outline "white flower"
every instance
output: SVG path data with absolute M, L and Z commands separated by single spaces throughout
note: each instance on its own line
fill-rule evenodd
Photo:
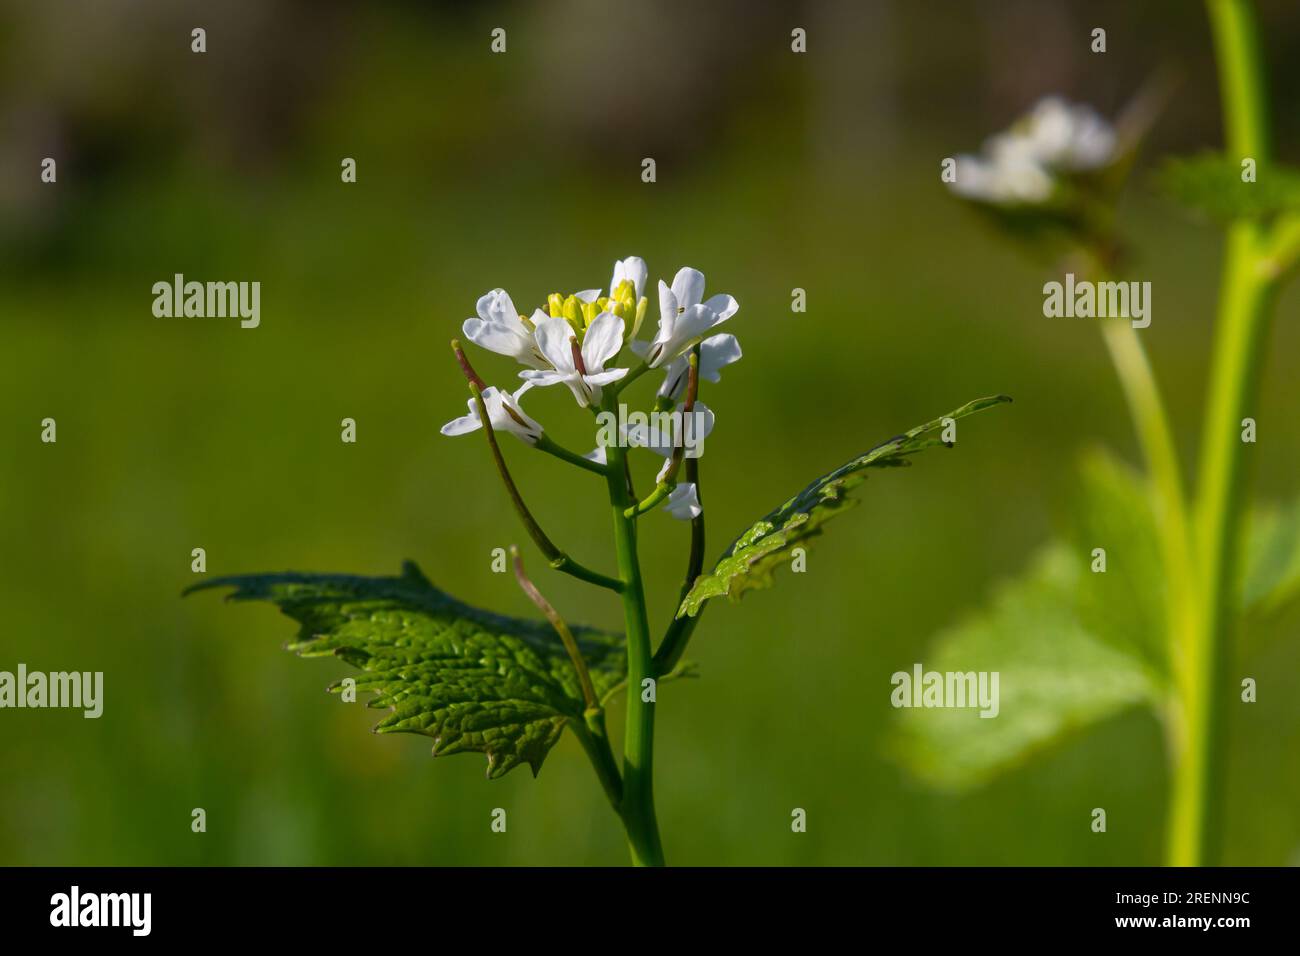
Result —
M 645 284 L 648 277 L 648 269 L 643 259 L 639 257 L 629 257 L 615 262 L 610 287 L 610 298 L 615 298 L 619 286 L 624 280 L 632 283 L 634 290 L 634 297 L 637 301 L 643 296 Z
M 538 369 L 546 368 L 546 360 L 537 348 L 532 329 L 525 324 L 508 294 L 502 289 L 495 289 L 480 297 L 477 303 L 478 318 L 468 318 L 463 324 L 463 333 L 468 340 L 488 350 L 514 358 L 522 364 Z
M 730 318 L 738 309 L 738 304 L 730 295 L 719 294 L 703 300 L 705 277 L 700 271 L 688 267 L 678 270 L 671 287 L 661 280 L 658 285 L 661 315 L 656 336 L 650 343 L 633 342 L 631 348 L 637 354 L 643 357 L 650 367 L 657 367 L 676 358 L 713 327 Z
M 715 414 L 702 402 L 696 402 L 692 412 L 685 413 L 684 404 L 679 404 L 670 419 L 667 413 L 659 413 L 644 425 L 623 425 L 620 430 L 628 444 L 645 448 L 666 459 L 665 464 L 658 477 L 661 481 L 670 465 L 673 453 L 678 446 L 684 447 L 684 457 L 697 458 L 702 454 L 702 443 L 711 432 L 715 424 Z
M 736 337 L 729 334 L 719 334 L 703 340 L 700 351 L 699 379 L 715 383 L 720 382 L 720 369 L 737 361 L 743 356 Z M 657 395 L 675 400 L 680 398 L 687 385 L 689 368 L 689 355 L 681 355 L 667 366 L 664 380 Z
M 524 412 L 519 404 L 520 397 L 532 387 L 532 383 L 526 383 L 513 394 L 491 386 L 482 391 L 482 399 L 487 410 L 490 423 L 494 431 L 508 431 L 528 444 L 535 444 L 543 433 L 543 427 Z M 476 400 L 471 397 L 468 401 L 469 414 L 452 420 L 441 427 L 441 434 L 448 436 L 456 436 L 475 431 L 482 427 Z
M 1038 101 L 1025 122 L 1024 136 L 1029 140 L 1039 162 L 1050 168 L 1074 171 L 1090 170 L 1109 164 L 1114 157 L 1117 141 L 1115 129 L 1087 104 L 1072 104 L 1059 97 L 1053 96 Z
M 963 155 L 957 157 L 955 181 L 948 184 L 955 193 L 973 200 L 1001 204 L 1035 204 L 1047 200 L 1056 187 L 1056 174 L 1080 172 L 1104 167 L 1115 160 L 1117 137 L 1112 126 L 1089 106 L 1069 103 L 1058 97 L 1048 97 L 1038 102 L 1028 115 L 1019 120 L 1009 130 L 989 138 L 979 156 Z
M 677 485 L 668 496 L 663 509 L 679 520 L 690 520 L 702 513 L 702 507 L 699 502 L 696 484 L 689 482 Z
M 520 373 L 522 378 L 541 386 L 563 383 L 569 387 L 581 407 L 600 401 L 602 386 L 622 378 L 629 371 L 624 368 L 605 370 L 603 365 L 621 351 L 624 325 L 623 320 L 609 312 L 601 312 L 587 328 L 580 349 L 581 369 L 574 354 L 576 337 L 572 327 L 563 317 L 539 317 L 534 337 L 536 345 L 552 369 L 528 370 Z
M 1029 137 L 1013 132 L 999 134 L 987 140 L 982 156 L 961 155 L 957 157 L 955 181 L 949 184 L 953 191 L 967 198 L 994 203 L 1037 203 L 1048 199 L 1056 182 L 1039 161 L 1037 147 Z

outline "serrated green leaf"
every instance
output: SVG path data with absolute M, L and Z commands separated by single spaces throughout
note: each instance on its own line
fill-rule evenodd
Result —
M 1245 567 L 1243 583 L 1243 607 L 1248 610 L 1270 613 L 1278 609 L 1300 593 L 1300 499 L 1287 506 L 1264 506 L 1252 513 L 1246 540 Z
M 1161 185 L 1165 192 L 1181 204 L 1218 222 L 1248 217 L 1269 217 L 1280 213 L 1300 211 L 1300 170 L 1274 163 L 1261 164 L 1256 169 L 1255 182 L 1243 182 L 1241 160 L 1211 153 L 1173 159 L 1167 162 L 1159 175 Z
M 371 705 L 392 710 L 374 729 L 376 733 L 403 732 L 432 736 L 434 756 L 474 750 L 487 755 L 489 778 L 497 778 L 524 762 L 536 773 L 569 720 L 580 720 L 585 708 L 578 678 L 558 636 L 543 622 L 501 616 L 463 604 L 433 586 L 412 562 L 406 562 L 399 577 L 369 577 L 334 574 L 286 573 L 223 577 L 203 582 L 185 592 L 228 586 L 235 588 L 229 600 L 268 600 L 301 625 L 299 637 L 286 648 L 304 657 L 337 656 L 363 671 L 355 687 L 375 693 Z M 583 627 L 573 627 L 597 695 L 603 701 L 619 689 L 627 676 L 623 636 Z M 341 679 L 329 687 L 334 692 L 342 687 Z
M 1001 589 L 990 610 L 942 634 L 923 660 L 925 671 L 999 673 L 998 716 L 982 719 L 978 709 L 899 709 L 899 727 L 888 747 L 914 774 L 936 786 L 957 791 L 977 785 L 1069 732 L 1158 697 L 1158 683 L 1142 661 L 1091 634 L 1074 608 L 1074 597 L 1083 579 L 1091 574 L 1077 547 L 1055 544 L 1039 555 L 1026 575 Z
M 758 521 L 732 543 L 712 571 L 698 577 L 678 608 L 677 617 L 695 616 L 707 600 L 724 594 L 734 601 L 739 599 L 746 590 L 770 586 L 775 568 L 789 562 L 791 549 L 820 533 L 822 525 L 831 517 L 857 504 L 846 493 L 865 479 L 868 469 L 911 464 L 906 457 L 928 447 L 945 444 L 933 436 L 941 432 L 944 419 L 956 420 L 1011 399 L 1006 396 L 996 396 L 973 401 L 952 412 L 884 442 L 813 482 L 784 504 Z

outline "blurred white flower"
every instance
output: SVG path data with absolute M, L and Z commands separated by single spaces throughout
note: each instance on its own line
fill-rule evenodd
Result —
M 962 154 L 956 158 L 955 181 L 948 183 L 953 192 L 971 200 L 1000 204 L 1034 204 L 1046 201 L 1055 189 L 1058 175 L 1088 171 L 1104 167 L 1115 160 L 1118 140 L 1114 128 L 1090 107 L 1084 104 L 1072 104 L 1054 95 L 1041 100 L 1008 130 L 990 137 L 979 155 Z
M 956 158 L 955 181 L 948 184 L 955 193 L 972 200 L 996 203 L 1035 203 L 1045 201 L 1052 192 L 1054 180 L 1034 158 L 1032 147 L 1027 140 L 1014 134 L 999 134 L 986 144 L 985 155 L 978 156 L 963 154 Z
M 532 387 L 532 383 L 526 383 L 513 394 L 491 386 L 482 391 L 482 398 L 488 414 L 489 421 L 494 431 L 507 431 L 531 445 L 536 443 L 543 433 L 543 427 L 523 411 L 519 403 L 520 397 Z M 469 414 L 452 420 L 441 427 L 441 434 L 448 436 L 458 436 L 478 430 L 482 427 L 476 401 L 472 396 L 468 401 Z
M 1072 104 L 1059 97 L 1053 96 L 1039 100 L 1025 121 L 1025 136 L 1031 144 L 1038 161 L 1048 168 L 1070 171 L 1085 171 L 1108 165 L 1115 157 L 1117 137 L 1112 125 L 1086 104 Z

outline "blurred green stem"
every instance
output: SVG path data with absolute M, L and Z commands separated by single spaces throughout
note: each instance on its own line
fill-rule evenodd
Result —
M 1138 331 L 1127 320 L 1102 322 L 1102 334 L 1122 387 L 1153 483 L 1155 510 L 1161 541 L 1161 551 L 1169 584 L 1168 603 L 1168 624 L 1171 659 L 1176 658 L 1176 648 L 1187 631 L 1186 602 L 1194 576 L 1191 556 L 1188 512 L 1178 455 L 1166 409 Z
M 1229 675 L 1232 623 L 1237 611 L 1236 577 L 1244 485 L 1242 418 L 1250 417 L 1258 396 L 1260 364 L 1276 272 L 1269 255 L 1271 238 L 1260 222 L 1242 219 L 1231 224 L 1227 236 L 1194 513 L 1195 544 L 1200 573 L 1194 598 L 1193 624 L 1174 670 L 1179 707 L 1173 723 L 1173 773 L 1166 856 L 1169 865 L 1191 866 L 1218 863 L 1223 831 L 1224 755 L 1231 685 Z M 1206 0 L 1218 66 L 1227 153 L 1235 159 L 1252 158 L 1263 167 L 1269 148 L 1256 20 L 1249 0 Z

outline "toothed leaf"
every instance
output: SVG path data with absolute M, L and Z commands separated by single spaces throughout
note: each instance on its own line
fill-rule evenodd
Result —
M 585 708 L 579 680 L 558 636 L 547 623 L 501 616 L 463 604 L 433 586 L 412 562 L 406 562 L 399 577 L 367 577 L 337 574 L 283 573 L 224 577 L 203 582 L 189 591 L 232 586 L 231 600 L 268 600 L 301 625 L 298 638 L 287 647 L 302 657 L 336 656 L 361 670 L 355 687 L 375 693 L 369 706 L 390 708 L 390 712 L 374 729 L 376 733 L 401 732 L 422 734 L 434 738 L 434 755 L 476 751 L 488 755 L 488 778 L 497 778 L 524 762 L 536 773 L 570 719 L 580 719 Z M 583 627 L 573 627 L 597 694 L 604 701 L 626 680 L 624 637 Z M 344 686 L 341 679 L 329 687 L 336 692 Z
M 733 542 L 712 571 L 698 577 L 679 607 L 677 617 L 697 615 L 706 600 L 726 594 L 734 602 L 747 590 L 771 586 L 776 567 L 790 563 L 792 549 L 820 533 L 825 521 L 858 503 L 846 493 L 866 479 L 868 469 L 910 464 L 908 456 L 931 446 L 945 444 L 938 438 L 945 419 L 959 419 L 1011 399 L 1004 395 L 974 400 L 952 412 L 884 442 L 815 481 L 790 500 L 757 522 Z

